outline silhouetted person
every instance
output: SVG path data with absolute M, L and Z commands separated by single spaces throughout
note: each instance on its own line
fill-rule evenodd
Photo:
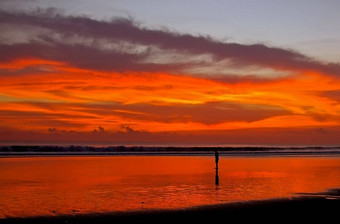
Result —
M 216 164 L 215 169 L 218 169 L 219 155 L 219 154 L 217 150 L 213 151 L 215 152 L 215 166 Z

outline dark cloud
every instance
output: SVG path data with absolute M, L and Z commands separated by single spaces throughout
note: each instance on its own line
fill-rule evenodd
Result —
M 175 72 L 198 64 L 193 62 L 186 65 L 180 63 L 159 64 L 142 62 L 153 52 L 151 47 L 156 47 L 163 50 L 170 50 L 182 54 L 210 54 L 216 61 L 228 59 L 236 66 L 240 67 L 253 65 L 281 70 L 298 71 L 317 71 L 329 74 L 340 75 L 340 64 L 326 64 L 315 60 L 299 53 L 289 50 L 266 46 L 262 44 L 247 45 L 221 42 L 206 36 L 195 36 L 187 34 L 182 34 L 165 30 L 154 30 L 142 27 L 131 19 L 116 18 L 111 21 L 99 21 L 82 16 L 65 16 L 52 10 L 41 11 L 29 14 L 25 13 L 13 13 L 0 11 L 0 24 L 7 24 L 36 27 L 49 30 L 50 34 L 42 33 L 38 39 L 32 40 L 19 44 L 1 44 L 0 49 L 1 53 L 0 60 L 6 61 L 24 57 L 36 57 L 62 61 L 78 67 L 114 71 L 136 70 L 141 71 L 160 71 Z M 142 45 L 148 47 L 140 52 L 121 52 L 114 50 L 98 48 L 97 42 L 102 39 L 127 42 L 136 45 Z M 78 43 L 66 43 L 69 37 L 77 38 L 82 37 L 89 38 L 94 41 L 89 45 L 85 45 Z M 54 38 L 53 35 L 58 35 L 59 39 Z
M 38 112 L 0 111 L 0 115 L 10 115 L 13 119 L 17 116 L 29 116 L 39 117 L 43 120 L 65 119 L 80 118 L 86 120 L 96 119 L 97 117 L 114 116 L 120 117 L 123 120 L 146 121 L 151 121 L 165 123 L 174 123 L 179 122 L 183 123 L 194 122 L 210 125 L 226 122 L 235 121 L 253 122 L 275 116 L 291 114 L 291 112 L 279 107 L 264 105 L 221 102 L 210 102 L 202 104 L 179 104 L 163 105 L 141 104 L 120 104 L 116 103 L 112 104 L 69 104 L 53 103 L 34 102 L 30 103 L 23 103 L 23 105 L 28 104 L 38 108 L 44 108 L 49 110 L 49 113 Z M 70 112 L 64 114 L 58 111 L 59 107 Z M 78 116 L 80 111 L 87 115 Z M 130 130 L 124 126 L 123 130 Z M 72 111 L 76 112 L 73 115 Z
M 121 130 L 122 128 L 123 132 L 130 134 L 143 133 L 150 133 L 144 130 L 136 130 L 132 128 L 129 126 L 125 125 L 121 125 Z
M 339 103 L 340 103 L 340 90 L 333 90 L 329 91 L 326 91 L 321 94 L 323 96 L 331 99 Z
M 0 110 L 0 116 L 3 117 L 8 117 L 13 118 L 17 117 L 30 118 L 44 119 L 53 118 L 65 118 L 72 119 L 77 118 L 90 119 L 95 118 L 94 116 L 86 115 L 79 116 L 79 115 L 66 114 L 61 112 L 54 111 L 54 112 L 30 111 L 24 111 L 6 110 Z
M 177 67 L 175 66 L 165 65 L 143 64 L 137 62 L 144 57 L 140 55 L 130 54 L 125 54 L 113 51 L 106 51 L 78 44 L 79 45 L 70 45 L 59 43 L 55 43 L 52 45 L 48 45 L 34 42 L 36 43 L 31 43 L 11 45 L 0 44 L 0 52 L 2 52 L 0 56 L 0 61 L 4 62 L 19 59 L 24 59 L 39 58 L 63 62 L 75 67 L 105 71 L 116 71 L 120 72 L 129 71 L 146 71 L 151 72 L 173 70 Z
M 290 113 L 282 108 L 264 105 L 247 105 L 239 103 L 217 102 L 209 102 L 202 104 L 190 104 L 152 105 L 143 104 L 119 105 L 119 108 L 125 110 L 133 112 L 133 113 L 116 112 L 122 117 L 137 120 L 147 120 L 167 123 L 180 122 L 195 122 L 205 124 L 215 124 L 233 121 L 239 121 L 252 122 L 271 117 Z
M 43 66 L 28 66 L 24 68 L 18 68 L 4 69 L 0 69 L 0 76 L 10 76 L 17 75 L 34 74 L 46 74 L 51 72 L 54 70 L 48 70 L 48 68 Z
M 5 125 L 6 126 L 10 124 L 17 123 L 25 127 L 37 127 L 52 126 L 60 128 L 70 127 L 79 128 L 83 128 L 89 124 L 82 122 L 80 122 L 76 119 L 85 119 L 90 120 L 95 118 L 94 116 L 86 115 L 73 114 L 69 113 L 67 114 L 57 110 L 53 112 L 35 111 L 27 111 L 5 110 L 0 110 L 0 121 L 1 125 Z M 41 108 L 49 108 L 49 107 L 54 108 L 47 103 L 46 107 L 42 105 L 45 103 L 38 104 L 40 103 L 34 104 L 35 105 L 39 104 Z M 21 105 L 28 105 L 24 103 L 18 103 Z
M 55 128 L 48 128 L 48 132 L 51 133 L 58 133 L 58 130 Z

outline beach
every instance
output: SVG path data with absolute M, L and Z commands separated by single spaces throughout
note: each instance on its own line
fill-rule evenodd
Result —
M 258 221 L 267 223 L 271 222 L 284 221 L 322 221 L 325 223 L 338 219 L 338 210 L 340 206 L 340 189 L 336 189 L 323 193 L 307 194 L 296 197 L 256 201 L 240 202 L 212 205 L 194 207 L 183 209 L 161 210 L 150 210 L 123 212 L 102 213 L 88 214 L 81 214 L 58 216 L 47 216 L 24 218 L 9 218 L 0 220 L 1 223 L 12 224 L 23 224 L 44 223 L 48 224 L 67 223 L 71 224 L 82 223 L 163 223 L 165 222 L 170 223 L 174 222 L 179 223 L 220 223 L 245 221 L 249 221 L 253 222 Z
M 331 219 L 336 216 L 340 203 L 338 190 L 325 190 L 340 188 L 340 161 L 338 157 L 322 156 L 241 156 L 221 155 L 219 162 L 219 170 L 215 169 L 215 162 L 212 156 L 193 155 L 179 156 L 160 155 L 74 156 L 44 156 L 1 157 L 0 176 L 0 223 L 7 223 L 160 223 L 167 221 L 183 223 L 187 220 L 191 222 L 231 220 L 297 220 Z

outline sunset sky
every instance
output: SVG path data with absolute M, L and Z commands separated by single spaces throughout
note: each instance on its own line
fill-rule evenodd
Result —
M 231 144 L 254 145 L 340 145 L 340 5 L 339 1 L 290 0 L 232 1 L 174 0 L 170 1 L 148 0 L 59 1 L 35 0 L 26 1 L 2 0 L 0 7 L 0 143 L 20 143 L 153 144 L 171 145 L 182 144 L 205 145 Z

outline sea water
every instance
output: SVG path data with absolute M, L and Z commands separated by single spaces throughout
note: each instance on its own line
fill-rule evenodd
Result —
M 273 198 L 292 197 L 299 193 L 321 192 L 331 188 L 338 188 L 340 184 L 340 157 L 271 156 L 259 157 L 221 156 L 219 162 L 219 169 L 215 170 L 214 156 L 199 156 L 195 155 L 179 156 L 158 155 L 140 156 L 130 155 L 128 156 L 55 156 L 15 157 L 0 158 L 0 217 L 51 216 L 65 214 L 94 213 L 151 209 L 176 209 L 194 206 L 253 200 L 259 200 Z

